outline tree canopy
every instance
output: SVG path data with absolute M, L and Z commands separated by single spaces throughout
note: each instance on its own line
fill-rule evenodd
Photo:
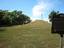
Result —
M 59 13 L 59 11 L 55 12 L 57 11 L 51 11 L 50 15 L 49 13 L 49 19 L 51 23 L 53 19 L 56 15 L 57 17 Z
M 21 12 L 23 11 L 19 11 L 15 10 L 10 12 L 11 11 L 5 10 L 0 10 L 0 26 L 6 26 L 15 25 L 26 24 L 31 22 L 30 17 L 29 17 L 26 15 Z

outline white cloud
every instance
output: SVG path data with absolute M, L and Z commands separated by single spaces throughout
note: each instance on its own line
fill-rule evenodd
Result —
M 54 1 L 50 0 L 37 0 L 37 4 L 33 6 L 32 11 L 32 17 L 31 18 L 32 20 L 41 19 L 41 15 L 43 15 L 43 20 L 48 21 L 49 20 L 48 17 L 48 13 L 50 13 L 50 11 L 59 9 L 59 7 L 58 6 L 62 4 L 59 0 L 54 0 L 56 1 L 52 0 Z
M 42 0 L 38 0 L 38 3 L 35 5 L 34 6 L 32 9 L 32 18 L 31 16 L 32 20 L 41 19 L 41 15 L 43 15 L 43 11 L 44 13 L 46 9 L 47 11 L 47 7 L 51 5 L 48 3 L 43 2 Z
M 33 16 L 41 16 L 42 12 L 44 9 L 43 5 L 39 4 L 37 6 L 36 4 L 33 8 L 32 13 L 33 11 Z

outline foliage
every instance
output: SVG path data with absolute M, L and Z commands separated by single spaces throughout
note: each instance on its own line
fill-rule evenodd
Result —
M 12 25 L 25 24 L 31 22 L 30 18 L 26 15 L 21 12 L 23 11 L 19 11 L 15 10 L 10 12 L 11 11 L 5 10 L 0 10 L 0 26 L 7 26 Z
M 55 12 L 57 11 L 51 11 L 50 15 L 49 13 L 49 19 L 51 23 L 53 19 L 53 17 L 58 16 L 59 12 L 60 11 Z

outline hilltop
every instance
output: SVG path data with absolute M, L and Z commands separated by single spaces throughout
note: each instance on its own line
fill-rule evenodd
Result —
M 52 34 L 51 33 L 51 25 L 47 22 L 41 20 L 37 20 L 35 21 L 25 25 L 21 25 L 9 27 L 5 27 L 4 30 L 0 31 L 0 48 L 56 48 L 60 47 L 60 43 L 59 40 L 60 42 L 59 35 L 55 34 L 56 35 Z

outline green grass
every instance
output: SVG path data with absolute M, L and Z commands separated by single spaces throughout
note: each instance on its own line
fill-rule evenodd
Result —
M 56 34 L 51 34 L 51 30 L 49 29 L 51 29 L 51 25 L 49 23 L 42 21 L 36 21 L 25 25 L 21 25 L 9 27 L 5 27 L 1 28 L 0 35 L 0 48 L 60 48 L 60 36 Z

